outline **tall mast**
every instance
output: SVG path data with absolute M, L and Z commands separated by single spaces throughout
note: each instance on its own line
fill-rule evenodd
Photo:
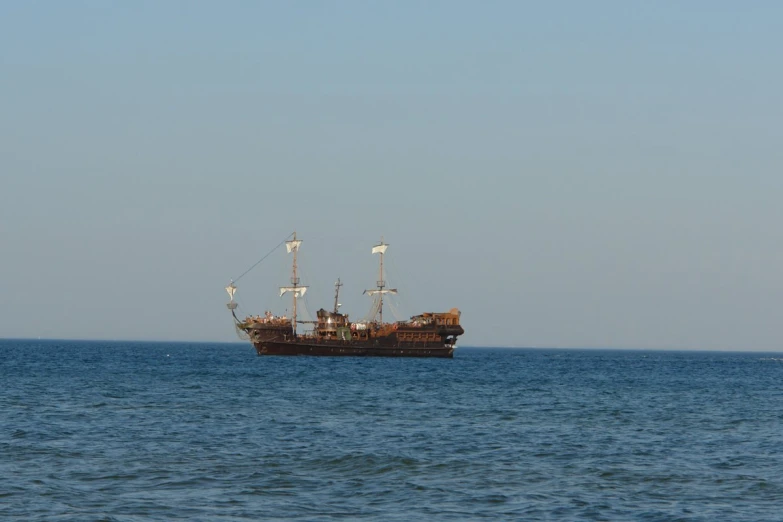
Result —
M 388 245 L 385 245 L 383 241 L 383 235 L 379 246 L 381 245 L 385 247 L 380 252 L 380 261 L 379 278 L 377 282 L 378 288 L 381 292 L 380 291 L 379 321 L 382 325 L 383 321 L 382 319 L 383 313 L 383 293 L 382 291 L 385 286 L 385 281 L 383 275 L 383 261 L 384 257 L 385 249 Z
M 380 254 L 380 260 L 379 277 L 377 281 L 377 290 L 365 290 L 365 293 L 371 296 L 375 295 L 379 295 L 379 320 L 382 325 L 383 322 L 382 318 L 383 304 L 383 295 L 388 293 L 391 294 L 397 294 L 397 289 L 385 289 L 386 284 L 383 275 L 383 260 L 386 249 L 389 245 L 384 243 L 382 236 L 381 242 L 372 249 L 373 254 L 377 253 Z
M 292 286 L 296 289 L 299 283 L 299 279 L 297 276 L 297 264 L 298 244 L 297 247 L 293 249 L 293 267 L 291 280 Z M 294 289 L 293 296 L 293 329 L 294 335 L 296 334 L 297 320 L 297 293 Z M 293 242 L 296 242 L 296 230 L 293 234 Z
M 297 298 L 302 296 L 305 294 L 308 287 L 299 285 L 300 280 L 297 274 L 297 254 L 302 241 L 296 239 L 296 232 L 294 232 L 292 240 L 286 241 L 286 246 L 288 253 L 293 253 L 293 264 L 291 282 L 291 287 L 280 287 L 280 296 L 284 295 L 287 292 L 292 292 L 293 296 L 293 314 L 292 324 L 294 336 L 296 335 L 297 315 Z
M 336 315 L 338 312 L 339 305 L 338 301 L 339 293 L 339 289 L 342 285 L 342 284 L 339 277 L 337 281 L 335 284 L 335 292 L 334 307 L 333 311 Z

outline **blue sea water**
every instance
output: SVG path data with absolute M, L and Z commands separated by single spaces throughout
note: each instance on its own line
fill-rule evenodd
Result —
M 780 354 L 458 348 L 454 360 L 350 358 L 258 357 L 249 344 L 156 343 L 0 340 L 0 520 L 482 520 L 783 520 L 783 358 Z

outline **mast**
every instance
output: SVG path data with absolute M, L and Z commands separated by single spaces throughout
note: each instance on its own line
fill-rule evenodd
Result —
M 377 253 L 380 254 L 380 260 L 379 277 L 377 281 L 377 289 L 373 290 L 366 290 L 363 292 L 371 296 L 378 295 L 379 297 L 379 323 L 383 323 L 382 317 L 383 305 L 383 295 L 388 293 L 391 294 L 397 294 L 397 289 L 385 289 L 386 283 L 383 276 L 383 260 L 386 249 L 389 245 L 385 244 L 382 236 L 381 242 L 372 249 L 373 254 Z
M 382 291 L 385 286 L 385 281 L 383 277 L 383 262 L 386 246 L 383 241 L 383 236 L 382 236 L 380 245 L 384 246 L 383 250 L 380 251 L 380 257 L 379 280 L 377 281 L 378 289 L 381 290 L 380 296 L 379 317 L 379 321 L 382 325 L 383 321 L 382 319 L 383 313 L 383 293 Z
M 293 267 L 291 280 L 292 286 L 296 289 L 300 280 L 297 276 L 297 264 L 298 244 L 297 247 L 293 249 Z M 293 314 L 292 323 L 294 336 L 296 335 L 297 317 L 297 293 L 294 289 L 293 296 Z M 294 231 L 293 241 L 296 242 L 296 231 Z
M 305 294 L 308 287 L 299 285 L 300 280 L 297 274 L 297 254 L 302 241 L 296 239 L 296 232 L 294 232 L 292 240 L 286 241 L 286 248 L 288 253 L 293 253 L 293 264 L 291 282 L 291 287 L 280 287 L 280 294 L 281 298 L 286 292 L 292 292 L 293 296 L 293 313 L 292 324 L 294 337 L 296 336 L 297 314 L 297 298 L 302 296 Z
M 340 278 L 339 277 L 335 284 L 335 293 L 334 306 L 333 313 L 337 315 L 339 306 L 338 300 L 339 294 L 339 289 L 342 285 L 343 286 L 340 280 Z

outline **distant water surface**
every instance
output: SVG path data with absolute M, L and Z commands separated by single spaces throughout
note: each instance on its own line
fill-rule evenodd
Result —
M 780 354 L 563 350 L 458 349 L 454 360 L 350 358 L 258 357 L 248 344 L 223 344 L 48 341 L 0 341 L 0 519 L 15 520 L 456 520 L 783 520 L 783 358 Z

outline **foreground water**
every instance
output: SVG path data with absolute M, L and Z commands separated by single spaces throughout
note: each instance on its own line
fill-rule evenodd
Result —
M 27 520 L 412 520 L 543 519 L 614 520 L 781 520 L 783 514 L 783 357 L 769 354 L 616 351 L 459 349 L 453 360 L 257 357 L 250 345 L 55 341 L 0 341 L 0 518 Z

